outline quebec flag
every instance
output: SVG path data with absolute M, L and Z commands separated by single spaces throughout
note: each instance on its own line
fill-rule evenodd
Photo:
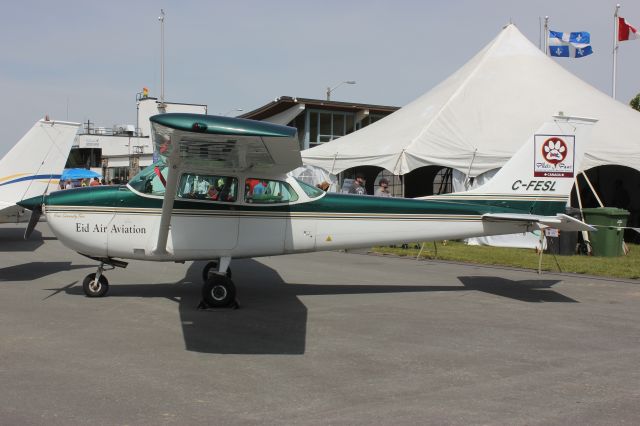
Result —
M 570 57 L 579 58 L 587 56 L 593 53 L 590 43 L 590 33 L 585 31 L 567 33 L 565 32 L 549 31 L 549 52 L 551 56 L 560 57 Z

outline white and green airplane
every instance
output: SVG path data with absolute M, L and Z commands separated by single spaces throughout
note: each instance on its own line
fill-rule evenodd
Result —
M 588 132 L 596 120 L 558 116 L 541 127 L 487 185 L 470 191 L 415 199 L 389 198 L 328 193 L 288 176 L 287 172 L 302 165 L 295 128 L 236 118 L 177 113 L 157 115 L 151 118 L 154 144 L 160 159 L 122 186 L 101 186 L 66 190 L 23 201 L 19 205 L 34 211 L 25 237 L 31 232 L 40 213 L 44 213 L 53 232 L 65 246 L 100 262 L 96 273 L 89 274 L 83 281 L 84 293 L 90 297 L 105 296 L 109 286 L 103 271 L 128 265 L 122 259 L 182 262 L 190 260 L 210 260 L 203 271 L 202 297 L 209 307 L 227 306 L 235 302 L 235 290 L 229 267 L 231 259 L 363 247 L 381 244 L 461 238 L 524 232 L 547 227 L 569 230 L 594 230 L 589 225 L 563 214 L 582 155 Z

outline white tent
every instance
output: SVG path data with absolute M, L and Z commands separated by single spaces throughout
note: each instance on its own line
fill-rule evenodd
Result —
M 303 163 L 320 167 L 334 174 L 353 167 L 367 165 L 379 166 L 395 174 L 402 175 L 422 166 L 439 165 L 456 169 L 471 176 L 476 176 L 503 165 L 540 124 L 561 111 L 568 115 L 596 118 L 600 120 L 593 130 L 593 144 L 587 151 L 583 166 L 584 170 L 601 165 L 613 164 L 631 167 L 640 171 L 640 114 L 628 106 L 616 101 L 573 75 L 538 49 L 513 25 L 507 25 L 495 39 L 453 75 L 424 95 L 394 113 L 371 125 L 336 140 L 302 152 Z

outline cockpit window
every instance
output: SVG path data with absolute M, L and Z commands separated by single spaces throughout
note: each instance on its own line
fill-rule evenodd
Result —
M 296 180 L 304 192 L 311 198 L 316 198 L 324 194 L 324 191 L 318 188 L 312 186 L 299 179 L 296 179 Z
M 238 179 L 234 177 L 211 175 L 199 175 L 191 173 L 184 173 L 181 178 L 177 195 L 179 198 L 200 199 L 212 201 L 235 202 L 237 198 Z
M 165 194 L 166 186 L 166 182 L 168 170 L 166 164 L 162 159 L 142 170 L 128 182 L 129 186 L 142 193 L 159 196 L 163 196 Z
M 298 200 L 298 195 L 288 183 L 281 181 L 251 178 L 245 180 L 245 201 L 249 203 L 262 204 L 284 203 L 291 202 Z

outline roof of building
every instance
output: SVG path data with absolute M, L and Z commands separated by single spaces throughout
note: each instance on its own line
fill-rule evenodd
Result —
M 393 106 L 380 105 L 333 101 L 305 98 L 300 98 L 288 96 L 280 96 L 274 100 L 258 108 L 239 116 L 241 118 L 260 120 L 273 116 L 290 108 L 296 105 L 303 104 L 308 108 L 342 111 L 350 111 L 369 110 L 369 113 L 391 113 L 399 109 L 399 107 Z

